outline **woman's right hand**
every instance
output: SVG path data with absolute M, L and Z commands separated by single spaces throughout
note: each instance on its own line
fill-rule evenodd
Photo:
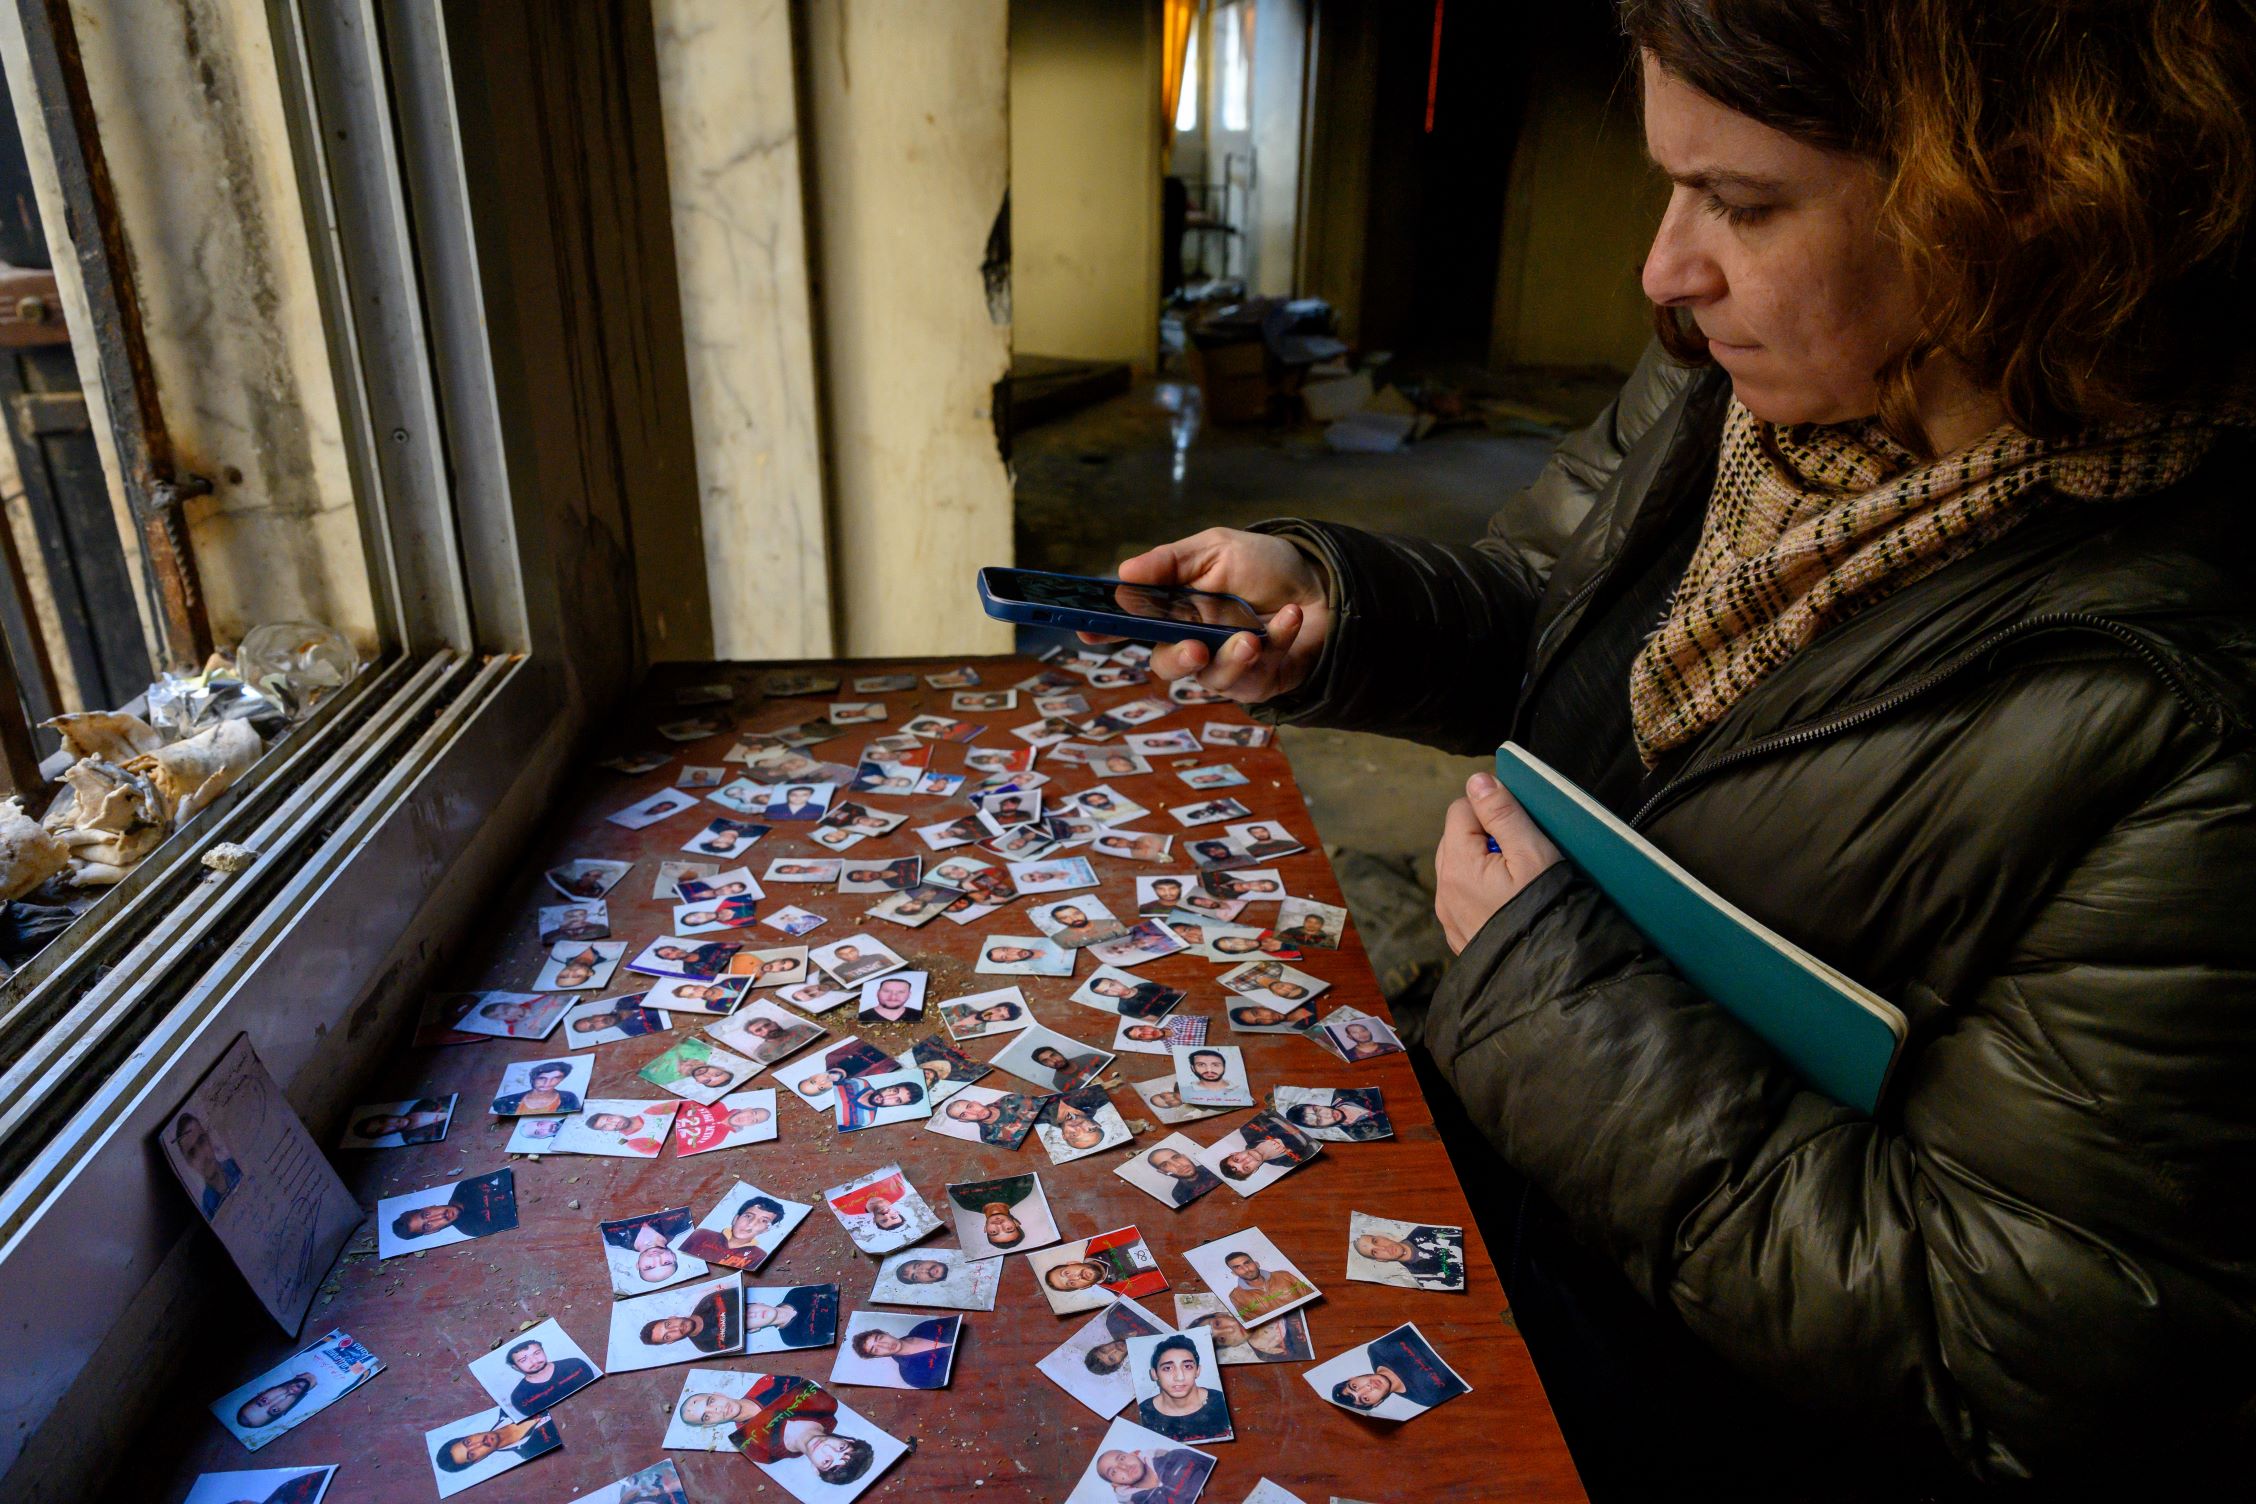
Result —
M 1130 583 L 1181 587 L 1240 596 L 1265 618 L 1265 636 L 1240 631 L 1214 650 L 1195 640 L 1155 646 L 1149 667 L 1163 681 L 1194 675 L 1203 686 L 1239 703 L 1256 704 L 1300 687 L 1319 658 L 1332 621 L 1323 577 L 1316 564 L 1285 538 L 1215 527 L 1133 557 L 1120 564 L 1117 577 Z M 1084 642 L 1109 640 L 1083 633 Z

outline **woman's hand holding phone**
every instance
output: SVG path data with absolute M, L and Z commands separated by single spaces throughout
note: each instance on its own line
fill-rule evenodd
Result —
M 1238 632 L 1214 651 L 1196 640 L 1156 646 L 1149 667 L 1164 681 L 1193 675 L 1207 688 L 1239 703 L 1258 703 L 1300 687 L 1319 658 L 1331 621 L 1322 574 L 1297 546 L 1283 538 L 1215 527 L 1123 561 L 1117 577 L 1133 584 L 1181 587 L 1240 596 L 1265 618 L 1266 636 Z M 1112 639 L 1082 634 L 1091 643 Z

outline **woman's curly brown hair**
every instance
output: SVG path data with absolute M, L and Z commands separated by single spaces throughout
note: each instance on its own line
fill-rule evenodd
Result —
M 2009 420 L 2026 432 L 2050 438 L 2178 404 L 2247 400 L 2246 347 L 2256 308 L 2245 273 L 2256 197 L 2256 11 L 2247 0 L 1619 0 L 1619 19 L 1630 41 L 1671 74 L 1732 109 L 1805 141 L 1867 159 L 1885 182 L 1882 230 L 1901 246 L 1921 297 L 1926 339 L 1879 372 L 1882 422 L 1920 452 L 1930 448 L 1913 412 L 1911 380 L 1921 361 L 1945 351 L 2000 397 Z M 1707 363 L 1705 343 L 1671 308 L 1656 308 L 1656 325 L 1669 352 L 1688 363 Z

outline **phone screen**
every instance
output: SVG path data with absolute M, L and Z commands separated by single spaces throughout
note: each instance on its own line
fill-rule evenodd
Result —
M 1175 587 L 1153 587 L 1106 579 L 997 568 L 988 572 L 992 592 L 1030 604 L 1074 610 L 1122 614 L 1148 619 L 1203 624 L 1238 630 L 1262 632 L 1264 623 L 1239 601 L 1230 596 Z

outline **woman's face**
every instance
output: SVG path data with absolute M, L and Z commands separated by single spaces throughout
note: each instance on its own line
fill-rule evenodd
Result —
M 1908 271 L 1878 227 L 1883 184 L 1870 166 L 1855 157 L 1802 142 L 1726 107 L 1664 71 L 1648 55 L 1642 62 L 1647 151 L 1673 182 L 1669 203 L 1644 264 L 1642 286 L 1653 302 L 1688 311 L 1718 364 L 1731 376 L 1737 399 L 1758 417 L 1776 423 L 1829 423 L 1870 416 L 1878 409 L 1875 373 L 1885 361 L 1911 343 L 1917 332 L 1915 297 Z

